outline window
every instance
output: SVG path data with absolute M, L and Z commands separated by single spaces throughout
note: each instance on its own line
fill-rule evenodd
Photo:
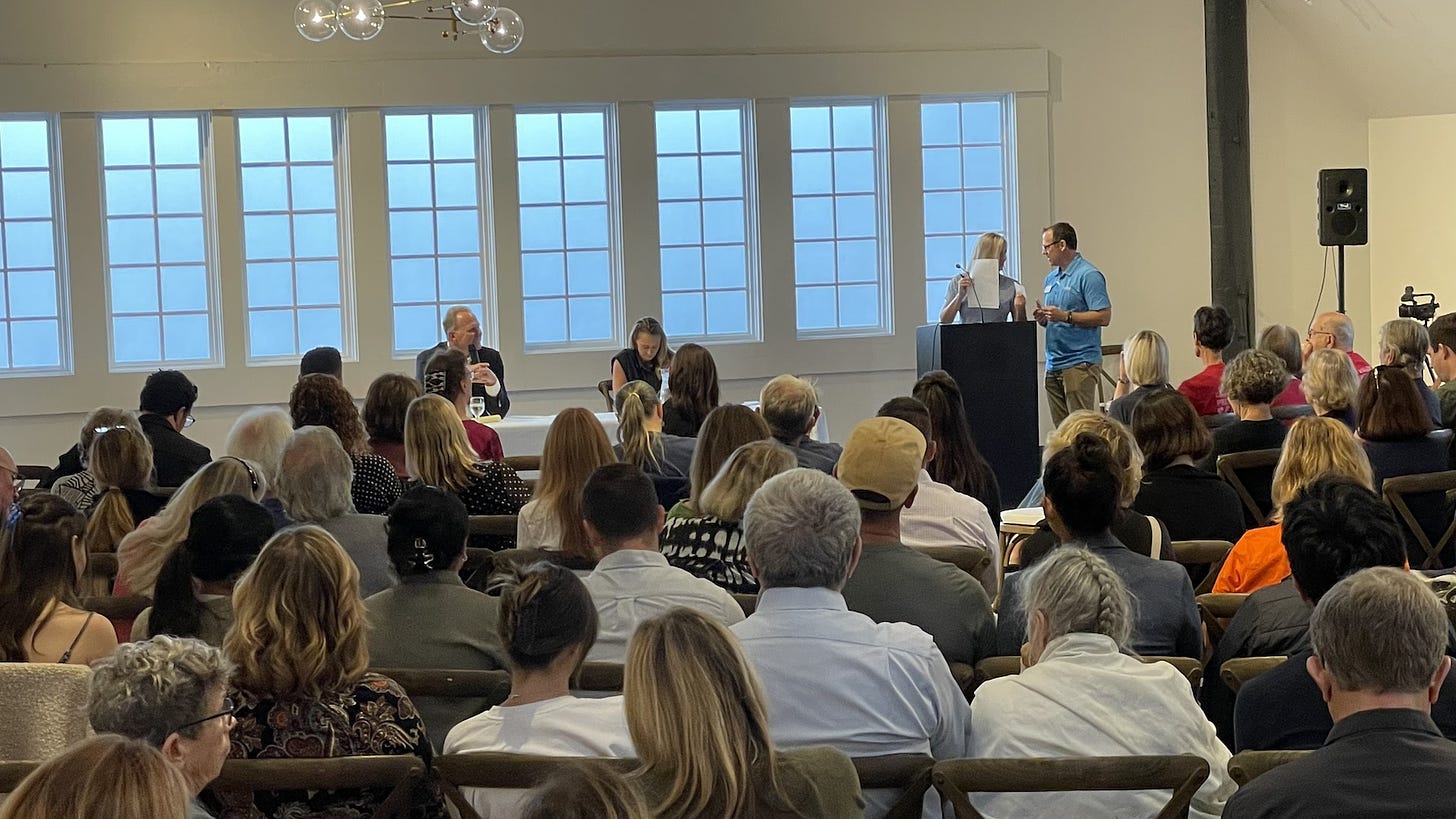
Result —
M 427 113 L 400 112 L 384 115 L 395 355 L 412 355 L 435 344 L 441 338 L 443 313 L 449 306 L 466 304 L 484 322 L 480 195 L 479 120 L 475 112 Z
M 618 221 L 615 183 L 614 119 L 609 105 L 551 108 L 518 108 L 516 114 L 525 343 L 527 347 L 562 346 L 579 342 L 610 342 L 614 337 L 618 273 Z
M 218 346 L 212 316 L 216 298 L 215 266 L 210 237 L 211 199 L 204 168 L 208 163 L 208 119 L 196 115 L 110 116 L 100 118 L 103 200 L 106 234 L 105 247 L 113 368 L 143 369 L 163 363 L 214 362 Z
M 748 103 L 660 104 L 656 112 L 656 130 L 662 305 L 662 320 L 674 339 L 752 337 L 751 288 L 757 283 L 752 212 L 751 136 Z
M 797 327 L 800 335 L 835 334 L 843 330 L 869 332 L 886 330 L 889 317 L 888 254 L 882 238 L 885 230 L 884 195 L 883 109 L 879 100 L 837 100 L 793 103 L 790 110 L 795 288 Z
M 339 120 L 334 114 L 246 115 L 236 118 L 241 181 L 248 326 L 249 359 L 293 358 L 315 346 L 332 346 L 344 351 L 343 271 L 340 248 L 344 244 L 339 210 L 336 146 L 339 142 Z
M 921 102 L 926 275 L 926 313 L 928 322 L 936 322 L 951 280 L 958 272 L 953 265 L 967 263 L 981 234 L 992 230 L 1007 237 L 1012 252 L 1017 244 L 1007 234 L 1007 214 L 1011 212 L 1009 158 L 1004 98 L 974 99 L 934 99 Z M 1008 260 L 1006 275 L 1017 278 L 1014 251 Z
M 61 372 L 68 362 L 61 332 L 63 271 L 59 244 L 56 145 L 51 118 L 0 118 L 0 375 L 31 375 L 44 371 Z

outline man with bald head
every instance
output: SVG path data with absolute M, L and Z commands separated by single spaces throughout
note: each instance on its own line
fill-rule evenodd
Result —
M 16 499 L 19 476 L 17 465 L 12 455 L 4 447 L 0 447 L 0 526 L 4 524 Z
M 1318 315 L 1311 324 L 1302 347 L 1303 358 L 1307 359 L 1314 350 L 1328 348 L 1337 349 L 1347 354 L 1355 368 L 1358 377 L 1363 378 L 1373 367 L 1354 350 L 1355 336 L 1354 324 L 1347 315 L 1337 312 L 1326 312 Z

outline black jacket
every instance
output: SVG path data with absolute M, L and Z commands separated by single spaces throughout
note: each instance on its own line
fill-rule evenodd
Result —
M 503 418 L 507 415 L 510 407 L 510 399 L 507 391 L 505 368 L 500 354 L 495 348 L 483 347 L 476 347 L 474 360 L 468 363 L 487 363 L 497 378 L 500 388 L 497 396 L 486 395 L 485 386 L 477 383 L 472 385 L 472 396 L 485 398 L 485 414 L 499 415 Z M 433 347 L 422 351 L 416 358 L 416 380 L 424 384 L 424 371 L 431 357 L 447 348 L 446 342 L 441 342 Z
M 139 418 L 142 428 L 152 445 L 157 485 L 161 487 L 178 487 L 212 459 L 208 448 L 188 438 L 174 429 L 167 418 L 153 413 L 142 413 Z
M 1217 646 L 1206 668 L 1200 698 L 1203 709 L 1227 746 L 1234 745 L 1234 694 L 1220 678 L 1220 669 L 1226 660 L 1244 657 L 1291 655 L 1310 650 L 1308 631 L 1311 608 L 1300 596 L 1292 578 L 1285 578 L 1281 583 L 1254 591 L 1239 609 Z

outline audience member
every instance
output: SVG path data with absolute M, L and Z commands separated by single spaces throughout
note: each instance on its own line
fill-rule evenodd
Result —
M 1428 328 L 1430 339 L 1430 363 L 1440 386 L 1436 391 L 1441 411 L 1441 426 L 1456 429 L 1456 313 L 1448 313 L 1436 318 Z
M 1232 320 L 1224 306 L 1202 306 L 1194 313 L 1193 328 L 1194 354 L 1205 365 L 1203 370 L 1178 385 L 1178 391 L 1187 398 L 1200 416 L 1213 415 L 1231 412 L 1232 408 L 1221 391 L 1222 379 L 1225 367 L 1222 354 L 1232 340 Z
M 336 348 L 328 346 L 313 347 L 300 358 L 300 377 L 312 374 L 322 374 L 331 376 L 341 381 L 343 377 L 343 365 L 340 351 Z
M 151 443 L 133 417 L 111 425 L 98 427 L 87 455 L 88 470 L 98 479 L 83 540 L 87 552 L 115 552 L 122 541 L 144 521 L 160 512 L 166 500 L 152 492 L 153 458 Z M 57 481 L 58 488 L 76 475 Z
M 743 534 L 743 516 L 752 496 L 770 478 L 795 467 L 793 452 L 773 441 L 753 441 L 742 446 L 731 455 L 702 493 L 698 506 L 700 513 L 697 517 L 668 519 L 660 539 L 662 552 L 668 563 L 735 593 L 754 594 L 760 588 L 750 567 Z
M 499 461 L 479 461 L 470 447 L 460 423 L 449 403 L 439 396 L 425 395 L 411 403 L 406 413 L 405 436 L 407 469 L 412 479 L 453 492 L 463 501 L 470 515 L 517 514 L 530 497 L 530 489 L 512 468 Z
M 717 369 L 711 353 L 699 344 L 687 343 L 672 354 L 671 391 L 663 405 L 664 433 L 686 437 L 696 437 L 707 415 L 719 405 L 720 392 Z
M 438 395 L 450 402 L 465 431 L 470 445 L 480 460 L 498 461 L 504 458 L 503 449 L 498 435 L 492 428 L 472 418 L 469 405 L 471 398 L 471 377 L 465 353 L 451 349 L 436 354 L 426 365 L 424 381 L 424 394 Z
M 1301 387 L 1306 400 L 1318 417 L 1336 418 L 1353 431 L 1357 425 L 1355 406 L 1359 383 L 1353 364 L 1347 356 L 1336 350 L 1314 350 L 1306 359 Z
M 185 437 L 181 431 L 193 424 L 192 409 L 198 397 L 198 389 L 182 372 L 175 370 L 159 370 L 147 377 L 139 398 L 139 421 L 152 446 L 157 486 L 178 487 L 212 459 L 208 448 Z
M 843 584 L 842 594 L 849 610 L 865 614 L 878 623 L 899 622 L 915 625 L 930 635 L 947 661 L 972 665 L 994 651 L 995 625 L 988 594 L 975 579 L 954 566 L 909 548 L 901 540 L 901 511 L 918 503 L 918 480 L 927 445 L 927 437 L 913 425 L 897 417 L 876 417 L 860 423 L 852 431 L 836 469 L 839 482 L 853 494 L 859 507 L 862 550 L 856 569 Z
M 292 433 L 292 422 L 287 412 L 277 407 L 255 407 L 244 412 L 235 422 L 224 443 L 224 454 L 251 462 L 259 471 L 267 487 L 260 504 L 271 514 L 276 530 L 291 523 L 275 493 L 280 480 L 280 468 L 283 451 Z
M 0 513 L 4 514 L 4 518 L 7 522 L 13 512 L 14 505 L 21 480 L 17 466 L 12 455 L 4 447 L 0 447 Z
M 726 404 L 718 407 L 708 414 L 699 433 L 689 471 L 690 493 L 688 498 L 675 504 L 667 513 L 668 519 L 696 517 L 698 505 L 706 488 L 732 453 L 742 445 L 753 441 L 770 440 L 772 436 L 767 424 L 760 414 L 745 406 L 737 404 Z
M 966 417 L 961 390 L 952 377 L 942 369 L 923 375 L 912 388 L 912 397 L 922 402 L 930 412 L 932 433 L 936 456 L 929 468 L 930 475 L 935 481 L 949 486 L 956 491 L 977 499 L 985 506 L 994 524 L 999 528 L 1002 505 L 999 484 L 995 472 L 977 448 Z
M 1327 312 L 1319 314 L 1312 322 L 1302 346 L 1302 353 L 1306 360 L 1314 350 L 1332 348 L 1344 353 L 1349 357 L 1356 370 L 1357 376 L 1362 379 L 1371 369 L 1371 365 L 1354 350 L 1355 340 L 1355 331 L 1354 324 L 1347 315 L 1339 312 Z
M 1199 658 L 1202 652 L 1202 636 L 1191 583 L 1185 569 L 1177 563 L 1154 560 L 1130 550 L 1109 531 L 1119 505 L 1119 465 L 1106 441 L 1093 433 L 1083 433 L 1047 460 L 1043 479 L 1047 490 L 1043 505 L 1048 523 L 1065 547 L 1071 545 L 1084 547 L 1107 562 L 1126 585 L 1139 603 L 1130 645 L 1139 653 L 1163 656 L 1174 655 Z M 997 626 L 997 654 L 1016 655 L 1026 641 L 1028 610 L 1024 605 L 1026 572 L 1018 572 L 1005 576 Z
M 1278 583 L 1289 574 L 1289 565 L 1281 539 L 1284 507 L 1307 485 L 1326 474 L 1350 478 L 1366 488 L 1373 488 L 1371 468 L 1367 456 L 1350 431 L 1339 421 L 1328 418 L 1300 418 L 1293 425 L 1273 475 L 1271 525 L 1250 529 L 1237 542 L 1224 563 L 1213 589 L 1217 593 L 1245 593 Z
M 1134 601 L 1119 573 L 1093 551 L 1064 547 L 1024 574 L 1027 643 L 1020 649 L 1022 673 L 990 680 L 978 687 L 972 705 L 971 758 L 1009 758 L 1194 754 L 1207 760 L 1210 774 L 1193 797 L 1190 817 L 1217 817 L 1236 786 L 1226 771 L 1231 755 L 1199 708 L 1185 676 L 1168 663 L 1140 661 L 1133 653 Z M 1155 814 L 1167 799 L 1166 794 L 1147 791 L 1082 792 L 1049 794 L 977 794 L 972 799 L 979 811 L 996 816 L 1134 816 Z
M 428 759 L 432 751 L 424 726 L 406 692 L 391 679 L 370 672 L 366 617 L 354 564 L 325 529 L 301 524 L 278 533 L 263 549 L 251 570 L 240 580 L 235 593 L 235 621 L 224 642 L 224 651 L 236 668 L 230 695 L 236 707 L 230 754 L 232 758 L 294 758 L 412 754 Z M 242 792 L 216 789 L 225 816 L 235 814 L 277 818 L 310 815 L 369 816 L 387 794 L 383 789 Z M 446 814 L 438 789 L 431 784 L 416 790 L 414 816 L 442 819 Z
M 147 743 L 161 751 L 163 757 L 182 774 L 189 796 L 187 819 L 211 819 L 211 815 L 196 801 L 200 793 L 220 772 L 230 748 L 230 735 L 236 721 L 226 692 L 233 667 L 221 650 L 194 639 L 159 636 L 147 641 L 122 644 L 113 655 L 94 664 L 90 685 L 88 712 L 91 727 L 99 733 L 117 734 Z
M 469 307 L 455 304 L 444 311 L 442 324 L 446 339 L 416 356 L 416 381 L 424 383 L 427 364 L 434 355 L 448 349 L 453 349 L 465 354 L 471 377 L 473 396 L 483 398 L 485 402 L 485 414 L 506 417 L 510 408 L 510 399 L 505 385 L 506 373 L 502 357 L 496 349 L 481 344 L 482 333 L 479 321 Z
M 351 494 L 354 507 L 362 514 L 383 514 L 399 496 L 401 487 L 392 465 L 385 459 L 369 452 L 365 428 L 351 397 L 340 381 L 331 377 L 316 374 L 301 377 L 294 387 L 290 396 L 289 409 L 295 430 L 309 425 L 327 427 L 335 433 L 353 463 Z
M 297 523 L 314 525 L 323 529 L 340 545 L 356 567 L 360 586 L 357 593 L 366 597 L 397 585 L 398 581 L 389 560 L 385 517 L 356 513 L 349 492 L 352 461 L 331 429 L 319 426 L 306 426 L 295 431 L 284 449 L 281 465 L 282 477 L 278 493 L 288 516 Z
M 676 607 L 641 624 L 631 643 L 624 674 L 624 697 L 628 726 L 642 766 L 633 775 L 644 791 L 651 815 L 663 819 L 733 818 L 749 816 L 801 816 L 848 819 L 863 819 L 864 806 L 855 769 L 846 755 L 830 747 L 804 747 L 779 751 L 770 735 L 764 689 L 731 634 L 720 622 L 702 612 Z
M 1392 365 L 1379 365 L 1363 380 L 1357 396 L 1359 423 L 1357 431 L 1371 463 L 1375 489 L 1379 492 L 1385 478 L 1442 471 L 1451 468 L 1448 450 L 1449 432 L 1443 431 L 1433 434 L 1433 426 L 1414 381 L 1403 368 Z
M 793 450 L 799 466 L 831 473 L 841 451 L 840 445 L 816 440 L 812 435 L 821 415 L 816 388 L 808 380 L 785 373 L 772 379 L 760 391 L 758 411 L 766 422 L 774 439 Z
M 938 455 L 928 408 L 915 398 L 902 397 L 891 399 L 879 408 L 877 415 L 897 418 L 910 424 L 921 434 L 926 445 L 917 480 L 913 506 L 902 507 L 899 514 L 900 542 L 911 548 L 942 546 L 974 546 L 985 550 L 991 559 L 979 580 L 991 598 L 997 594 L 997 568 L 1000 564 L 1000 540 L 989 513 L 981 502 L 931 478 L 928 470 Z
M 970 272 L 964 270 L 948 282 L 939 318 L 940 324 L 951 324 L 959 318 L 960 324 L 1027 320 L 1025 288 L 1022 284 L 1004 273 L 1008 255 L 1008 242 L 1004 236 L 992 230 L 981 234 L 974 247 L 970 264 L 974 271 L 974 261 L 984 260 L 996 260 L 997 303 L 982 305 L 972 289 L 973 281 Z
M 658 541 L 665 519 L 650 479 L 641 470 L 629 464 L 612 464 L 595 469 L 581 490 L 581 523 L 599 560 L 593 572 L 583 580 L 598 612 L 598 638 L 588 655 L 589 661 L 623 663 L 630 639 L 641 623 L 669 609 L 683 607 L 698 611 L 728 626 L 743 620 L 743 611 L 731 594 L 710 582 L 671 565 L 659 551 Z
M 1211 450 L 1211 436 L 1192 405 L 1181 392 L 1162 391 L 1141 402 L 1133 413 L 1131 431 L 1144 457 L 1144 473 L 1132 508 L 1138 513 L 1165 521 L 1171 541 L 1200 540 L 1224 540 L 1235 543 L 1245 531 L 1242 503 L 1234 489 L 1216 475 L 1197 467 L 1195 463 Z
M 597 637 L 597 613 L 586 587 L 569 569 L 541 561 L 518 571 L 501 590 L 499 635 L 511 665 L 511 692 L 505 703 L 463 721 L 450 730 L 443 747 L 444 753 L 507 752 L 556 757 L 602 757 L 629 758 L 635 756 L 621 697 L 579 698 L 570 695 L 571 681 Z M 463 792 L 482 816 L 515 816 L 527 792 L 518 790 L 466 788 Z
M 1309 622 L 1313 654 L 1304 664 L 1327 705 L 1335 725 L 1319 748 L 1311 754 L 1271 770 L 1239 790 L 1228 802 L 1224 817 L 1325 816 L 1443 816 L 1451 812 L 1450 792 L 1456 785 L 1456 744 L 1442 737 L 1430 714 L 1452 665 L 1445 651 L 1449 626 L 1444 610 L 1423 582 L 1396 568 L 1365 568 L 1335 585 L 1317 604 Z
M 1410 376 L 1421 400 L 1427 409 L 1433 426 L 1443 427 L 1440 402 L 1437 396 L 1424 382 L 1424 371 L 1431 342 L 1427 328 L 1413 318 L 1398 318 L 1384 323 L 1380 328 L 1378 349 L 1381 364 L 1402 369 Z
M 101 489 L 97 484 L 90 462 L 91 447 L 100 429 L 108 430 L 120 426 L 133 427 L 140 433 L 140 423 L 134 413 L 117 407 L 99 407 L 88 414 L 83 421 L 78 442 L 81 471 L 59 478 L 48 489 L 69 502 L 82 514 L 88 513 Z M 149 461 L 145 479 L 136 485 L 143 486 L 151 481 L 151 466 Z M 150 442 L 146 447 L 150 453 Z
M 796 469 L 768 480 L 750 502 L 743 521 L 751 564 L 763 589 L 755 613 L 733 628 L 743 652 L 764 683 L 772 740 L 781 747 L 830 745 L 852 757 L 905 753 L 925 754 L 941 760 L 965 757 L 969 749 L 969 707 L 932 637 L 911 624 L 874 622 L 867 616 L 848 610 L 841 592 L 858 561 L 860 512 L 854 496 L 834 479 L 816 470 Z M 867 818 L 882 818 L 896 794 L 873 790 L 865 794 Z M 925 819 L 941 815 L 940 802 L 931 792 L 925 802 Z
M 1168 381 L 1169 356 L 1166 343 L 1160 335 L 1151 330 L 1140 330 L 1124 343 L 1122 353 L 1119 357 L 1119 373 L 1113 399 L 1108 406 L 1107 412 L 1110 417 L 1124 424 L 1130 424 L 1135 407 L 1148 396 L 1156 392 L 1172 389 Z
M 624 773 L 608 763 L 597 760 L 583 760 L 562 765 L 532 790 L 521 808 L 520 819 L 652 819 L 642 795 L 634 784 L 628 782 Z
M 86 554 L 79 540 L 86 520 L 69 504 L 54 494 L 39 492 L 18 500 L 0 535 L 0 662 L 30 662 L 87 664 L 114 651 L 118 641 L 106 617 L 78 608 L 75 589 L 86 567 Z
M 540 477 L 531 499 L 519 510 L 516 548 L 561 551 L 566 558 L 581 561 L 594 561 L 585 532 L 581 524 L 581 488 L 596 468 L 618 462 L 602 424 L 590 410 L 575 407 L 563 410 L 553 419 L 546 435 L 541 460 Z
M 667 337 L 661 324 L 655 317 L 644 317 L 635 323 L 630 333 L 628 346 L 613 357 L 611 367 L 611 391 L 616 396 L 625 384 L 639 380 L 650 386 L 655 394 L 663 391 L 662 374 L 670 365 L 673 359 L 673 352 L 669 346 Z
M 388 521 L 388 551 L 401 584 L 367 597 L 368 645 L 372 666 L 383 669 L 497 669 L 506 667 L 505 653 L 498 635 L 499 608 L 497 599 L 464 586 L 459 573 L 467 555 L 468 517 L 462 501 L 437 487 L 417 486 L 405 492 L 390 510 Z M 484 709 L 486 703 L 481 699 L 418 696 L 413 700 L 438 750 L 450 728 Z
M 1283 423 L 1272 415 L 1270 403 L 1285 390 L 1290 377 L 1277 357 L 1263 350 L 1251 349 L 1240 353 L 1226 366 L 1221 387 L 1239 420 L 1215 429 L 1212 434 L 1212 448 L 1200 465 L 1210 472 L 1216 471 L 1218 457 L 1228 453 L 1280 448 L 1288 431 Z
M 399 373 L 386 373 L 373 380 L 367 391 L 361 416 L 368 436 L 367 446 L 371 452 L 388 460 L 394 469 L 396 477 L 403 479 L 408 477 L 405 461 L 404 440 L 405 415 L 410 402 L 424 394 L 421 383 Z
M 619 460 L 637 466 L 650 474 L 685 479 L 689 473 L 696 440 L 663 432 L 662 406 L 656 390 L 646 382 L 635 380 L 626 383 L 615 392 L 615 408 L 619 423 L 618 430 L 619 443 L 613 449 Z
M 1302 354 L 1301 339 L 1296 328 L 1288 325 L 1276 324 L 1265 327 L 1258 336 L 1257 348 L 1273 354 L 1281 362 L 1290 379 L 1284 390 L 1271 401 L 1271 408 L 1283 406 L 1297 406 L 1305 403 L 1301 385 L 1301 376 L 1304 364 Z
M 138 615 L 131 631 L 132 640 L 144 640 L 156 634 L 195 638 L 219 647 L 233 620 L 232 593 L 237 580 L 252 564 L 263 546 L 275 531 L 272 516 L 259 504 L 238 495 L 225 495 L 210 500 L 198 507 L 190 517 L 187 537 L 164 564 L 156 580 L 153 604 Z
M 188 790 L 182 775 L 158 750 L 143 742 L 103 733 L 81 741 L 57 756 L 43 762 L 23 780 L 5 800 L 0 819 L 82 819 L 86 817 L 104 816 L 108 819 L 189 819 Z

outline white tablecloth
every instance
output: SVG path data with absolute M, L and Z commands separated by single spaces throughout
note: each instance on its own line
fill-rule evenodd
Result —
M 546 434 L 555 416 L 511 415 L 503 419 L 489 424 L 499 435 L 505 455 L 540 455 L 543 451 Z M 613 412 L 594 413 L 606 431 L 609 441 L 617 443 L 618 420 Z M 828 430 L 826 414 L 821 410 L 820 418 L 811 436 L 816 440 L 828 441 Z M 755 407 L 757 402 L 748 402 L 746 406 Z

